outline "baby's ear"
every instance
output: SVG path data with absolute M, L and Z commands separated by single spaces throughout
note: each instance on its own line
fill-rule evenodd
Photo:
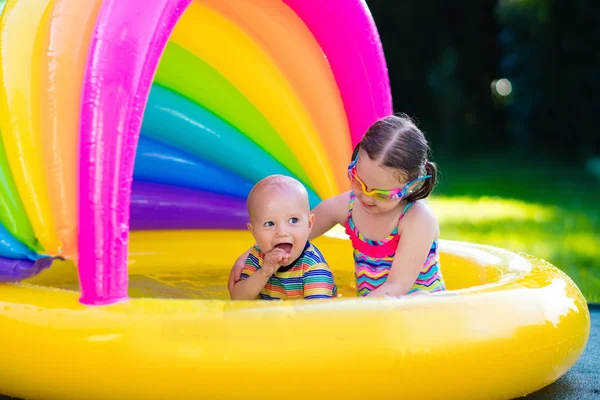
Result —
M 247 228 L 253 235 L 253 227 L 251 223 L 249 221 L 247 224 Z
M 315 215 L 311 213 L 309 216 L 308 223 L 309 230 L 310 229 L 312 229 L 313 223 L 314 225 Z

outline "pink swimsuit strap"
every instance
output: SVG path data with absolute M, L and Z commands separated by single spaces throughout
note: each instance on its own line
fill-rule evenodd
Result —
M 345 230 L 352 242 L 353 247 L 359 252 L 367 256 L 374 258 L 381 258 L 392 257 L 395 253 L 400 239 L 400 235 L 396 233 L 391 240 L 384 243 L 374 245 L 370 244 L 359 238 L 357 234 L 350 226 L 347 219 L 345 226 Z
M 393 233 L 391 239 L 385 242 L 374 243 L 372 244 L 360 238 L 358 234 L 358 229 L 354 225 L 354 230 L 350 224 L 355 198 L 354 193 L 350 193 L 350 202 L 348 216 L 345 223 L 345 231 L 349 236 L 352 242 L 354 249 L 366 256 L 374 258 L 380 258 L 393 257 L 397 249 L 400 238 L 399 232 Z M 400 221 L 413 203 L 408 203 L 398 221 Z

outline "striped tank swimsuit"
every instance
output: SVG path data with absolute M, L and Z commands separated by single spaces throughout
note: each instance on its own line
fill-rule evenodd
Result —
M 359 296 L 365 296 L 382 285 L 386 280 L 389 274 L 400 237 L 397 225 L 386 239 L 379 241 L 368 240 L 357 229 L 352 218 L 355 196 L 351 191 L 349 211 L 345 227 L 353 245 L 353 252 L 355 264 L 356 289 Z M 408 294 L 418 291 L 435 292 L 445 290 L 445 284 L 440 269 L 438 249 L 438 240 L 436 239 L 432 244 L 424 264 L 415 282 Z M 407 204 L 400 217 L 400 221 L 414 202 L 411 202 Z

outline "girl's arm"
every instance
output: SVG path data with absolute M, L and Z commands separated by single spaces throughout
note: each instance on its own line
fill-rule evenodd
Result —
M 315 221 L 311 232 L 309 235 L 309 240 L 312 240 L 322 235 L 338 224 L 343 225 L 347 217 L 350 198 L 350 192 L 346 192 L 323 201 L 316 206 L 313 210 L 315 217 Z
M 252 249 L 254 245 L 251 247 L 239 257 L 235 261 L 229 276 L 228 285 L 228 290 L 232 299 L 234 295 L 234 287 L 241 279 L 241 275 L 247 258 Z
M 312 210 L 315 215 L 315 221 L 309 237 L 310 241 L 322 235 L 339 223 L 343 225 L 347 217 L 350 198 L 350 192 L 346 192 L 323 201 Z M 240 280 L 242 270 L 245 264 L 246 259 L 251 249 L 250 247 L 246 252 L 241 255 L 235 262 L 230 273 L 228 284 L 228 289 L 231 297 L 234 284 Z
M 432 244 L 439 232 L 437 220 L 433 213 L 425 204 L 416 203 L 403 219 L 402 226 L 401 236 L 388 278 L 385 283 L 375 290 L 369 293 L 368 296 L 381 297 L 388 295 L 391 296 L 400 296 L 407 295 L 417 278 L 424 264 Z M 407 234 L 402 234 L 403 230 Z

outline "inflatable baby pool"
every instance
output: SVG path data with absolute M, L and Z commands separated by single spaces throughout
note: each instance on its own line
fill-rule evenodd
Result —
M 225 284 L 232 263 L 223 254 L 241 251 L 252 243 L 250 235 L 240 231 L 190 232 L 147 232 L 131 233 L 130 274 L 130 300 L 101 308 L 79 304 L 77 271 L 71 263 L 58 264 L 22 283 L 3 286 L 1 293 L 2 342 L 0 392 L 27 399 L 185 399 L 196 398 L 251 399 L 258 398 L 277 399 L 297 393 L 309 398 L 378 398 L 511 399 L 530 393 L 558 379 L 573 365 L 583 351 L 589 334 L 589 317 L 586 302 L 573 282 L 557 269 L 541 261 L 498 249 L 471 244 L 442 241 L 441 246 L 443 271 L 450 289 L 447 293 L 405 298 L 361 299 L 354 297 L 350 241 L 326 236 L 314 241 L 329 258 L 343 297 L 330 301 L 228 302 Z M 205 256 L 200 259 L 184 251 L 192 247 Z
M 311 205 L 349 188 L 344 172 L 352 147 L 373 120 L 393 113 L 386 66 L 375 24 L 363 0 L 128 0 L 12 0 L 7 3 L 0 20 L 0 281 L 0 393 L 26 399 L 100 399 L 279 398 L 298 395 L 320 398 L 512 398 L 527 394 L 560 378 L 580 357 L 589 336 L 589 313 L 580 291 L 564 273 L 542 261 L 503 250 L 466 243 L 442 241 L 442 269 L 450 290 L 444 293 L 403 298 L 367 299 L 354 297 L 350 241 L 333 231 L 315 241 L 333 268 L 343 296 L 327 301 L 267 302 L 228 302 L 225 286 L 232 260 L 252 243 L 246 225 L 245 199 L 254 182 L 276 172 L 296 177 L 308 187 Z

